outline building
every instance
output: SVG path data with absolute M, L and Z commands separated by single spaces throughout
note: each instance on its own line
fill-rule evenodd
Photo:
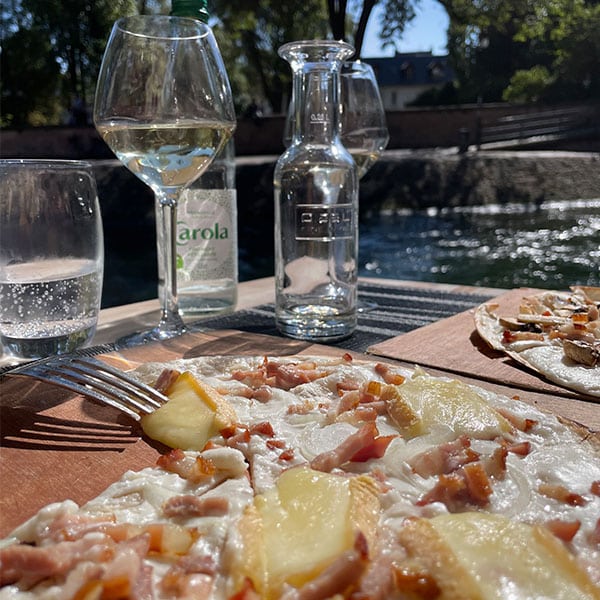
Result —
M 422 93 L 433 88 L 441 88 L 446 84 L 453 81 L 455 77 L 454 72 L 449 63 L 448 56 L 434 56 L 431 51 L 426 52 L 406 53 L 398 53 L 392 57 L 364 58 L 364 62 L 372 66 L 378 82 L 385 110 L 397 110 L 401 109 L 414 100 Z

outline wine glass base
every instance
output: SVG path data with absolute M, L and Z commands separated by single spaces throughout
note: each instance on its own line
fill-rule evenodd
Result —
M 364 313 L 369 312 L 378 308 L 378 304 L 376 302 L 359 300 L 357 302 L 356 309 L 358 313 Z
M 116 344 L 117 348 L 125 347 L 129 347 L 159 342 L 174 338 L 187 332 L 188 328 L 182 325 L 174 329 L 166 330 L 158 326 L 150 330 L 129 334 L 118 339 L 117 338 Z

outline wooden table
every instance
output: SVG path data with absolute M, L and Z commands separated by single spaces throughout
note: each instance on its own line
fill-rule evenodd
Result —
M 117 411 L 48 385 L 14 377 L 5 377 L 0 384 L 0 432 L 2 440 L 0 451 L 0 536 L 7 534 L 13 527 L 49 502 L 70 498 L 81 504 L 96 495 L 128 469 L 137 469 L 154 464 L 160 450 L 142 438 L 138 425 Z M 582 424 L 595 436 L 600 430 L 600 403 L 552 384 L 484 347 L 474 330 L 471 310 L 454 316 L 374 345 L 366 350 L 372 359 L 395 361 L 407 366 L 420 364 L 433 374 L 452 376 L 511 397 L 516 397 L 541 409 Z M 312 344 L 290 339 L 228 329 L 197 332 L 158 344 L 126 349 L 104 355 L 103 359 L 126 369 L 151 360 L 166 361 L 174 358 L 224 354 L 313 354 L 339 355 L 343 348 Z M 154 300 L 101 311 L 95 344 L 106 344 L 122 336 L 157 324 L 159 312 L 158 302 Z M 508 291 L 495 289 L 384 280 L 387 286 L 494 296 L 512 303 L 523 290 Z M 240 284 L 238 309 L 245 309 L 273 301 L 274 287 L 272 277 Z

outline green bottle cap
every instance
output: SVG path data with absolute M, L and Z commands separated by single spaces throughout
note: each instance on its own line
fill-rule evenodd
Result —
M 172 0 L 171 11 L 171 16 L 188 17 L 195 18 L 205 23 L 208 23 L 209 14 L 207 8 L 207 0 Z

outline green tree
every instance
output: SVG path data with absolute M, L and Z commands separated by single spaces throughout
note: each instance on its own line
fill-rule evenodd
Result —
M 3 80 L 2 84 L 3 120 L 17 125 L 56 123 L 58 107 L 66 109 L 75 98 L 79 98 L 85 107 L 93 98 L 97 74 L 107 38 L 114 20 L 122 15 L 135 13 L 137 9 L 135 0 L 97 0 L 93 3 L 86 0 L 14 0 L 2 10 L 2 35 L 3 41 L 2 62 Z
M 291 82 L 291 73 L 288 65 L 276 52 L 282 44 L 292 40 L 328 37 L 327 16 L 323 0 L 288 0 L 284 2 L 277 0 L 213 0 L 209 5 L 212 25 L 227 68 L 238 113 L 252 101 L 267 101 L 275 112 L 286 110 Z
M 354 45 L 357 59 L 361 56 L 363 43 L 367 25 L 376 6 L 381 4 L 380 21 L 380 38 L 385 46 L 394 45 L 401 37 L 407 23 L 415 17 L 414 7 L 420 0 L 377 0 L 356 0 L 348 5 L 347 0 L 327 0 L 330 28 L 334 39 L 342 39 Z
M 496 101 L 503 99 L 532 98 L 549 101 L 556 100 L 570 100 L 598 96 L 600 72 L 600 38 L 598 31 L 600 16 L 600 3 L 596 0 L 501 0 L 439 0 L 449 14 L 450 22 L 448 48 L 459 82 L 459 97 L 462 102 L 475 100 Z

